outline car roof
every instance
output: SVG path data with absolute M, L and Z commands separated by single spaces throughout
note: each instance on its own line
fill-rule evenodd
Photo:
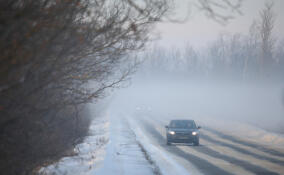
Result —
M 195 120 L 187 119 L 174 119 L 176 120 L 171 120 L 171 122 L 178 121 L 193 121 Z

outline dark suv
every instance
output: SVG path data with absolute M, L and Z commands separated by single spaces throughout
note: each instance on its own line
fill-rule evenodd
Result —
M 192 143 L 196 146 L 200 145 L 199 144 L 199 131 L 198 131 L 201 127 L 199 126 L 197 127 L 194 121 L 195 120 L 171 120 L 169 125 L 165 126 L 166 127 L 167 139 L 167 144 L 169 145 L 172 143 Z

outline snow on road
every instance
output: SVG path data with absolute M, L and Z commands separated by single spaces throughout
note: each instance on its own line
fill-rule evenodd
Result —
M 181 175 L 187 175 L 192 174 L 197 175 L 201 174 L 192 164 L 187 164 L 188 169 L 189 167 L 189 172 L 185 167 L 184 168 L 180 159 L 179 161 L 179 158 L 172 154 L 170 154 L 162 148 L 155 141 L 150 139 L 150 138 L 147 134 L 136 121 L 129 117 L 128 119 L 131 124 L 131 128 L 135 133 L 137 137 L 137 139 L 143 146 L 155 163 L 159 168 L 161 172 L 161 174 L 166 175 L 178 174 Z M 164 145 L 167 142 L 163 142 Z
M 278 175 L 284 174 L 284 164 L 283 157 L 284 152 L 281 148 L 276 149 L 272 146 L 257 142 L 250 142 L 246 141 L 245 137 L 236 137 L 236 133 L 230 131 L 230 134 L 234 133 L 235 136 L 229 136 L 225 131 L 221 132 L 223 128 L 218 128 L 217 134 L 213 132 L 215 129 L 205 129 L 201 129 L 201 146 L 198 147 L 190 146 L 183 144 L 178 144 L 169 147 L 165 146 L 161 143 L 163 149 L 180 156 L 187 160 L 189 164 L 194 164 L 195 167 L 204 174 L 259 174 Z M 164 118 L 163 120 L 150 115 L 139 116 L 143 124 L 152 136 L 161 142 L 165 139 L 165 132 L 164 126 L 168 120 Z
M 250 142 L 242 135 L 236 135 L 233 128 L 229 133 L 229 128 L 219 127 L 213 123 L 206 124 L 206 120 L 202 120 L 205 127 L 201 129 L 200 146 L 196 147 L 185 144 L 177 144 L 170 146 L 166 145 L 165 130 L 164 126 L 170 120 L 167 118 L 157 118 L 149 111 L 145 113 L 140 110 L 133 113 L 117 111 L 110 108 L 107 114 L 94 120 L 90 129 L 90 135 L 84 141 L 76 147 L 78 155 L 61 159 L 59 162 L 41 169 L 41 174 L 70 175 L 170 175 L 174 174 L 185 175 L 199 175 L 203 174 L 210 175 L 226 175 L 241 174 L 252 175 L 257 174 L 279 175 L 284 174 L 284 152 L 279 145 L 276 148 L 260 142 L 262 139 L 257 140 L 257 142 Z M 247 127 L 247 132 L 254 129 Z M 281 140 L 281 136 L 277 135 L 278 140 Z
M 136 139 L 136 134 L 129 128 L 127 121 L 116 114 L 111 114 L 110 135 L 110 141 L 107 146 L 106 152 L 106 156 L 102 167 L 94 171 L 94 174 L 99 175 L 150 175 L 155 173 L 155 167 L 147 160 L 145 155 L 142 151 L 142 149 Z
M 238 121 L 227 120 L 223 119 L 223 120 L 214 119 L 207 117 L 199 117 L 200 123 L 201 125 L 210 127 L 220 131 L 223 132 L 227 133 L 229 135 L 233 135 L 249 141 L 255 142 L 261 144 L 272 146 L 277 149 L 278 148 L 284 148 L 284 134 L 282 134 L 271 132 L 265 130 L 247 123 L 242 122 Z

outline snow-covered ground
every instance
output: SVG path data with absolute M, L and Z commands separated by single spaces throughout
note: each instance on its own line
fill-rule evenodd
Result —
M 93 122 L 90 129 L 90 134 L 83 143 L 77 145 L 76 150 L 78 154 L 76 156 L 63 158 L 57 163 L 41 169 L 40 172 L 47 175 L 116 175 L 170 175 L 174 174 L 185 175 L 198 175 L 202 174 L 209 175 L 221 175 L 244 174 L 248 175 L 261 174 L 281 175 L 284 174 L 284 158 L 283 135 L 272 133 L 250 125 L 235 121 L 212 119 L 199 116 L 196 116 L 197 123 L 202 126 L 200 140 L 201 146 L 196 147 L 185 144 L 178 144 L 170 146 L 166 146 L 164 125 L 167 125 L 172 116 L 158 113 L 148 106 L 137 106 L 132 108 L 130 103 L 121 108 L 122 104 L 118 105 L 119 101 L 111 104 L 104 115 L 96 118 Z M 132 110 L 125 110 L 130 107 Z
M 120 116 L 116 113 L 114 114 L 109 111 L 105 115 L 94 119 L 90 128 L 90 135 L 84 141 L 84 142 L 76 146 L 76 151 L 77 155 L 63 158 L 58 162 L 43 168 L 42 167 L 38 174 L 45 175 L 97 175 L 149 175 L 153 174 L 160 175 L 160 170 L 151 159 L 144 148 L 136 138 L 136 134 L 130 127 L 127 119 L 122 116 Z
M 75 151 L 77 154 L 74 156 L 62 158 L 60 161 L 46 167 L 42 168 L 39 172 L 39 174 L 46 175 L 52 175 L 50 174 L 59 175 L 82 175 L 93 174 L 94 170 L 98 168 L 102 165 L 105 155 L 105 150 L 106 146 L 109 141 L 109 120 L 107 114 L 98 117 L 94 119 L 90 127 L 89 136 L 85 138 L 84 142 L 76 146 Z

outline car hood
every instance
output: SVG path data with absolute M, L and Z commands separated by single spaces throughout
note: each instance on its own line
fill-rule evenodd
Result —
M 182 132 L 190 132 L 197 131 L 197 129 L 193 129 L 181 128 L 169 128 L 169 131 Z

